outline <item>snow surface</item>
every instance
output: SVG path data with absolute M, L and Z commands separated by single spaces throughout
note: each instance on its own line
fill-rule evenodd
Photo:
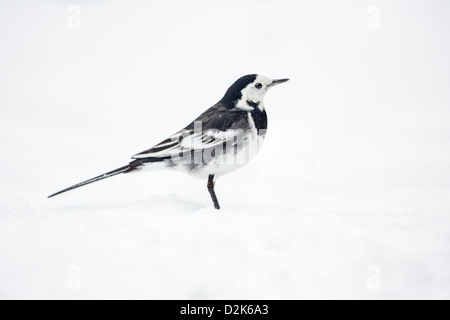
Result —
M 0 162 L 0 299 L 37 298 L 261 299 L 336 298 L 386 299 L 450 298 L 450 64 L 448 1 L 286 1 L 257 0 L 225 1 L 41 1 L 3 0 L 0 5 L 0 136 L 2 155 Z M 49 200 L 45 197 L 65 187 L 126 164 L 131 156 L 152 146 L 183 127 L 220 98 L 235 79 L 249 73 L 260 73 L 275 78 L 290 77 L 291 81 L 271 90 L 264 101 L 269 114 L 269 130 L 264 150 L 251 165 L 218 180 L 217 191 L 223 210 L 215 212 L 203 181 L 175 172 L 151 172 L 118 176 Z M 66 24 L 75 4 L 81 11 L 81 30 L 71 30 Z M 375 4 L 380 11 L 380 30 L 366 24 Z

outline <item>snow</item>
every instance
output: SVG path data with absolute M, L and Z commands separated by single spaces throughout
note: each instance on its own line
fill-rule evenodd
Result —
M 450 60 L 448 3 L 433 1 L 262 1 L 133 1 L 31 1 L 4 0 L 0 5 L 0 106 L 0 141 L 2 148 L 0 163 L 0 298 L 5 299 L 131 299 L 334 299 L 450 299 Z M 269 92 L 264 102 L 270 119 L 265 147 L 252 164 L 218 180 L 216 190 L 223 210 L 214 210 L 204 181 L 176 172 L 156 171 L 118 176 L 48 200 L 49 194 L 127 163 L 131 155 L 141 152 L 176 132 L 221 98 L 228 86 L 241 75 L 257 72 L 272 78 L 292 78 Z M 81 10 L 81 29 L 73 29 L 72 19 L 67 27 L 69 4 Z M 380 13 L 380 30 L 366 25 L 374 6 Z

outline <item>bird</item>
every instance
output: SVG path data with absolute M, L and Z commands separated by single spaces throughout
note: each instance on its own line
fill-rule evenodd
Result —
M 47 198 L 50 198 L 86 185 L 121 174 L 125 174 L 145 169 L 171 169 L 188 173 L 194 177 L 207 180 L 207 188 L 215 209 L 219 210 L 220 206 L 215 190 L 216 179 L 247 164 L 258 152 L 266 135 L 268 120 L 264 104 L 264 98 L 269 89 L 290 79 L 285 78 L 274 80 L 259 74 L 249 74 L 240 78 L 230 86 L 221 100 L 203 113 L 187 126 L 151 148 L 131 157 L 132 161 L 124 166 L 77 184 L 53 194 Z

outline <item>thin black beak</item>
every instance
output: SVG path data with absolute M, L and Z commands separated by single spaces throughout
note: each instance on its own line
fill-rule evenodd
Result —
M 273 82 L 268 86 L 271 87 L 272 87 L 285 82 L 289 81 L 289 79 L 276 79 L 278 80 L 273 80 Z

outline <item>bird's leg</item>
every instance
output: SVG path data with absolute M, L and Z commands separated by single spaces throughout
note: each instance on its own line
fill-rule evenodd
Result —
M 217 197 L 214 190 L 215 183 L 214 180 L 214 175 L 209 175 L 207 186 L 209 192 L 211 196 L 212 200 L 214 204 L 215 209 L 219 210 L 220 208 Z

